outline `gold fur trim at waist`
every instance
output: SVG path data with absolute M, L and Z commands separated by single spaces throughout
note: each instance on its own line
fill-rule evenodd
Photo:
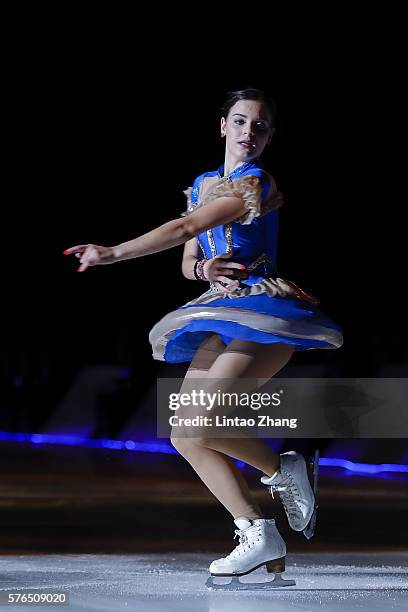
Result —
M 320 300 L 291 281 L 279 278 L 266 278 L 251 285 L 241 285 L 233 288 L 228 291 L 218 290 L 214 291 L 210 290 L 191 302 L 195 304 L 200 303 L 207 303 L 217 299 L 228 297 L 229 298 L 237 298 L 265 293 L 270 297 L 277 296 L 287 298 L 291 297 L 306 301 L 315 306 L 319 305 Z

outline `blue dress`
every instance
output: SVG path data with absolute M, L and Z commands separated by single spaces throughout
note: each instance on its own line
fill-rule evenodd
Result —
M 278 226 L 278 211 L 273 196 L 276 190 L 273 180 L 257 159 L 239 166 L 227 177 L 223 176 L 224 168 L 205 173 L 196 178 L 192 187 L 185 191 L 188 201 L 187 210 L 182 216 L 190 214 L 197 208 L 218 197 L 229 196 L 241 197 L 248 211 L 240 218 L 202 233 L 197 237 L 203 257 L 211 258 L 220 253 L 232 253 L 230 260 L 245 265 L 249 276 L 240 282 L 240 286 L 228 293 L 211 283 L 209 289 L 205 293 L 164 316 L 152 329 L 149 336 L 153 351 L 153 358 L 171 363 L 178 363 L 191 361 L 197 349 L 210 332 L 218 333 L 226 345 L 234 339 L 246 340 L 261 343 L 286 343 L 294 346 L 297 351 L 320 348 L 339 348 L 343 343 L 341 328 L 317 307 L 318 300 L 292 282 L 278 277 L 276 265 Z

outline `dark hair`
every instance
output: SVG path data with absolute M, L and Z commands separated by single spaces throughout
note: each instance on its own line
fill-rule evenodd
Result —
M 227 118 L 229 112 L 236 102 L 243 100 L 255 100 L 260 101 L 266 105 L 271 117 L 271 123 L 273 126 L 275 122 L 277 109 L 275 101 L 267 94 L 263 90 L 252 88 L 248 88 L 246 89 L 230 92 L 229 92 L 221 109 L 222 117 Z

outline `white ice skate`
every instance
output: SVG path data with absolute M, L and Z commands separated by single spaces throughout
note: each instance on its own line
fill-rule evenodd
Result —
M 316 451 L 313 467 L 313 489 L 310 483 L 305 460 L 302 455 L 294 451 L 290 451 L 280 455 L 280 467 L 278 471 L 270 477 L 266 475 L 261 477 L 261 482 L 267 486 L 270 492 L 274 497 L 274 492 L 278 492 L 282 501 L 288 520 L 290 527 L 296 531 L 302 531 L 308 540 L 313 536 L 315 528 L 317 507 L 315 501 L 315 495 L 317 492 L 317 481 L 319 457 L 318 451 Z
M 242 517 L 234 520 L 237 527 L 234 538 L 239 535 L 240 544 L 227 556 L 213 561 L 209 568 L 211 574 L 206 583 L 207 587 L 215 589 L 260 589 L 284 586 L 294 586 L 296 582 L 289 580 L 282 580 L 281 575 L 285 570 L 286 545 L 275 525 L 275 519 L 250 519 Z M 265 582 L 239 582 L 238 577 L 248 574 L 263 565 L 266 565 L 267 572 L 275 574 L 274 580 Z M 230 583 L 224 584 L 217 584 L 213 579 L 219 576 L 226 576 L 233 577 Z

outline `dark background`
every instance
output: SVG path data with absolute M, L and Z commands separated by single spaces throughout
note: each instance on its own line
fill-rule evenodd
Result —
M 159 453 L 100 447 L 105 439 L 155 442 L 155 384 L 157 376 L 183 376 L 188 364 L 175 366 L 153 361 L 147 333 L 162 316 L 201 293 L 205 286 L 181 277 L 182 247 L 135 260 L 76 273 L 77 261 L 61 254 L 69 246 L 89 242 L 111 245 L 131 239 L 181 214 L 185 207 L 183 191 L 200 172 L 217 167 L 223 160 L 218 110 L 227 91 L 250 86 L 266 89 L 278 102 L 277 132 L 263 160 L 286 198 L 280 217 L 278 271 L 320 297 L 322 309 L 344 328 L 343 348 L 297 353 L 284 371 L 288 375 L 347 377 L 406 376 L 408 360 L 406 319 L 405 122 L 403 33 L 398 31 L 398 16 L 376 15 L 373 5 L 360 19 L 356 9 L 311 7 L 292 9 L 288 21 L 266 12 L 262 5 L 224 6 L 195 5 L 189 24 L 183 25 L 179 8 L 152 6 L 153 15 L 141 19 L 141 8 L 81 7 L 36 7 L 16 7 L 17 16 L 4 22 L 5 47 L 2 77 L 4 142 L 2 219 L 1 382 L 0 425 L 2 466 L 1 534 L 2 552 L 83 552 L 193 550 L 231 550 L 231 518 L 180 455 Z M 320 466 L 318 532 L 312 543 L 315 551 L 406 546 L 406 474 L 393 471 L 371 474 Z M 396 439 L 270 440 L 275 451 L 298 450 L 310 457 L 317 446 L 322 456 L 372 464 L 408 462 L 406 438 Z M 282 508 L 260 490 L 258 469 L 241 465 L 253 493 L 269 517 L 277 510 L 279 526 L 290 550 L 311 550 L 305 538 L 289 530 Z M 54 444 L 29 437 L 33 433 L 77 433 L 79 445 L 60 437 Z M 90 449 L 83 438 L 95 438 Z
M 344 328 L 344 347 L 335 351 L 311 351 L 294 355 L 295 366 L 323 365 L 327 375 L 357 377 L 402 376 L 408 361 L 404 298 L 404 261 L 400 252 L 403 204 L 397 185 L 402 164 L 398 155 L 400 90 L 397 65 L 384 56 L 381 43 L 347 52 L 343 46 L 291 52 L 289 46 L 266 50 L 231 49 L 217 50 L 186 42 L 182 51 L 175 53 L 170 40 L 152 40 L 144 48 L 136 47 L 131 35 L 107 36 L 96 28 L 87 32 L 78 25 L 73 31 L 56 28 L 15 50 L 16 63 L 10 70 L 11 85 L 8 89 L 10 138 L 7 169 L 10 188 L 6 199 L 3 232 L 3 338 L 1 352 L 5 405 L 2 430 L 39 431 L 80 370 L 86 365 L 115 364 L 128 368 L 129 375 L 117 391 L 138 397 L 153 385 L 158 375 L 182 376 L 189 364 L 171 366 L 153 361 L 147 333 L 163 315 L 203 292 L 204 286 L 181 276 L 182 246 L 155 255 L 76 273 L 77 260 L 62 255 L 63 249 L 80 243 L 116 244 L 138 236 L 181 214 L 185 207 L 183 191 L 199 173 L 223 163 L 223 143 L 219 137 L 219 108 L 227 91 L 252 86 L 266 89 L 277 101 L 278 113 L 275 137 L 263 160 L 286 198 L 280 218 L 278 267 L 281 275 L 301 284 L 321 299 L 321 308 Z

